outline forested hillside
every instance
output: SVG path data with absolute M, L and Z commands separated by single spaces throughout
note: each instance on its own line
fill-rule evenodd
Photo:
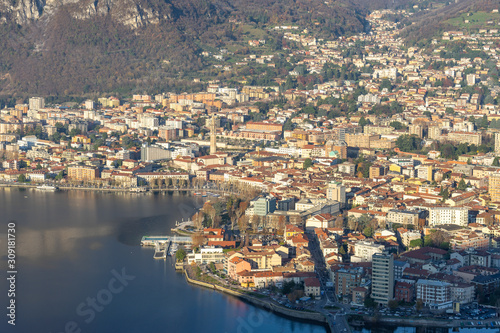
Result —
M 136 3 L 126 0 L 63 2 L 40 2 L 32 0 L 1 0 L 0 5 L 0 65 L 0 93 L 4 95 L 72 95 L 172 90 L 183 91 L 200 88 L 200 83 L 193 83 L 192 74 L 207 67 L 206 59 L 200 54 L 204 49 L 215 50 L 240 43 L 250 31 L 261 31 L 264 36 L 276 42 L 275 49 L 282 47 L 279 34 L 269 30 L 274 25 L 291 24 L 316 31 L 321 38 L 363 31 L 367 10 L 358 3 L 347 0 L 326 2 L 318 0 L 167 0 L 141 0 Z
M 409 45 L 428 46 L 431 39 L 441 35 L 443 31 L 461 28 L 454 20 L 462 15 L 470 15 L 477 12 L 490 12 L 494 9 L 499 9 L 499 0 L 462 0 L 457 2 L 453 2 L 446 6 L 434 10 L 426 11 L 422 11 L 412 16 L 410 20 L 404 22 L 407 26 L 402 32 L 401 36 L 404 37 Z M 465 28 L 474 28 L 474 23 Z

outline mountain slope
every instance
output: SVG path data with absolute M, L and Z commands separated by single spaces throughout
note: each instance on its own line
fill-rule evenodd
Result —
M 455 3 L 452 3 L 447 6 L 435 10 L 427 11 L 422 11 L 412 17 L 405 24 L 410 25 L 403 30 L 401 36 L 405 38 L 409 45 L 419 45 L 423 46 L 428 45 L 431 39 L 441 34 L 443 31 L 457 29 L 457 26 L 450 24 L 451 20 L 469 12 L 472 13 L 480 11 L 486 12 L 490 12 L 494 9 L 499 9 L 499 0 L 462 0 Z
M 268 25 L 293 24 L 318 31 L 321 36 L 326 37 L 362 31 L 364 27 L 366 11 L 349 0 L 326 2 L 317 0 L 82 0 L 0 0 L 0 92 L 4 94 L 76 95 L 110 93 L 151 92 L 169 89 L 182 90 L 190 88 L 194 83 L 183 80 L 185 73 L 195 73 L 207 67 L 205 59 L 200 55 L 203 48 L 220 48 L 242 40 L 244 32 L 235 28 L 235 22 L 265 29 Z

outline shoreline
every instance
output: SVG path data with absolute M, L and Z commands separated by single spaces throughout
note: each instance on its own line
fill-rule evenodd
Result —
M 285 317 L 291 320 L 303 321 L 323 326 L 331 332 L 334 332 L 334 327 L 330 326 L 329 322 L 324 314 L 317 312 L 304 312 L 286 308 L 265 300 L 217 285 L 208 283 L 190 278 L 182 266 L 183 272 L 188 283 L 217 291 L 236 297 L 253 305 L 275 314 Z M 476 324 L 477 320 L 469 320 L 465 319 L 458 321 L 449 321 L 417 318 L 413 319 L 386 317 L 373 317 L 363 316 L 362 320 L 358 321 L 359 325 L 353 324 L 349 320 L 349 326 L 362 328 L 379 325 L 386 326 L 430 327 L 451 328 L 475 328 L 479 329 L 490 328 L 498 328 L 498 326 L 493 327 L 483 325 L 486 323 L 490 324 L 491 320 L 482 320 L 483 326 L 460 325 L 460 322 L 467 323 L 471 321 Z M 159 192 L 189 192 L 202 191 L 199 189 L 192 189 L 188 188 L 178 189 L 155 189 L 144 192 L 137 193 L 123 188 L 118 189 L 102 188 L 72 187 L 64 187 L 59 187 L 60 190 L 77 190 L 107 192 L 111 193 L 124 192 L 134 194 L 141 194 Z M 0 188 L 11 188 L 36 189 L 40 184 L 17 184 L 0 184 Z M 238 195 L 235 193 L 212 189 L 211 192 L 228 193 Z M 177 233 L 187 236 L 190 234 Z M 351 318 L 357 315 L 350 315 Z
M 437 319 L 413 318 L 404 319 L 406 318 L 381 317 L 377 318 L 364 316 L 362 322 L 363 320 L 364 325 L 356 325 L 359 327 L 363 327 L 367 325 L 375 325 L 380 324 L 386 326 L 397 326 L 420 327 L 435 327 L 451 329 L 456 328 L 466 328 L 483 329 L 487 328 L 494 329 L 498 329 L 498 325 L 493 326 L 489 323 L 497 321 L 495 319 L 481 320 L 466 319 L 456 320 L 441 320 Z M 468 325 L 469 321 L 475 323 L 475 325 Z M 477 325 L 477 322 L 482 322 L 481 326 Z M 464 326 L 460 324 L 464 322 Z
M 294 320 L 307 322 L 323 326 L 331 333 L 334 332 L 334 328 L 330 326 L 326 316 L 321 313 L 315 312 L 306 312 L 290 309 L 277 305 L 266 300 L 259 299 L 250 295 L 221 286 L 197 280 L 189 277 L 187 270 L 183 266 L 182 270 L 187 282 L 194 285 L 203 287 L 236 297 L 257 307 L 261 308 L 274 314 L 283 316 L 289 319 Z
M 253 296 L 218 285 L 201 281 L 192 278 L 191 279 L 183 264 L 182 268 L 178 267 L 177 269 L 182 271 L 188 283 L 221 292 L 228 295 L 234 296 L 253 305 L 275 314 L 283 316 L 292 320 L 304 321 L 323 326 L 330 332 L 335 331 L 324 314 L 317 312 L 304 312 L 286 308 L 275 304 L 267 300 L 259 299 Z M 365 328 L 378 325 L 382 326 L 401 327 L 420 327 L 424 328 L 431 327 L 436 327 L 448 329 L 459 328 L 473 328 L 477 329 L 494 328 L 499 328 L 496 326 L 491 328 L 488 324 L 493 320 L 482 321 L 483 326 L 473 326 L 466 324 L 462 326 L 461 322 L 467 323 L 471 320 L 449 321 L 419 318 L 417 319 L 410 318 L 372 317 L 363 316 L 363 320 L 357 320 L 358 324 L 353 324 L 352 321 L 356 322 L 354 314 L 348 316 L 355 320 L 348 321 L 350 327 Z
M 124 192 L 134 194 L 145 194 L 159 192 L 170 192 L 168 191 L 176 192 L 174 191 L 181 192 L 179 191 L 191 192 L 208 191 L 204 189 L 184 188 L 150 189 L 146 192 L 134 192 L 130 190 L 133 188 L 106 188 L 84 187 L 58 186 L 58 190 L 76 190 L 89 191 L 112 192 Z M 44 184 L 18 184 L 20 183 L 10 184 L 0 183 L 0 188 L 21 188 L 34 189 Z M 239 193 L 222 190 L 215 189 L 211 189 L 207 192 L 227 193 L 233 195 L 240 195 Z M 206 196 L 207 199 L 212 197 Z M 50 190 L 46 192 L 51 192 Z

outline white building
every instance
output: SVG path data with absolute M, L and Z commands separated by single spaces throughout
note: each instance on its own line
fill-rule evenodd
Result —
M 415 240 L 422 239 L 422 237 L 421 233 L 417 231 L 412 231 L 410 230 L 406 232 L 400 234 L 401 240 L 404 246 L 409 247 L 412 240 Z
M 429 209 L 429 225 L 432 226 L 446 224 L 453 224 L 466 227 L 468 224 L 468 208 L 464 207 L 433 207 Z
M 373 254 L 378 254 L 382 253 L 385 249 L 384 245 L 376 244 L 372 242 L 366 241 L 357 241 L 354 246 L 354 256 L 351 256 L 351 262 L 368 262 L 372 261 Z
M 30 98 L 29 99 L 29 110 L 39 110 L 44 108 L 45 106 L 43 97 L 32 97 Z
M 93 110 L 95 107 L 95 102 L 92 100 L 86 100 L 85 103 L 85 108 L 88 110 Z
M 346 188 L 342 183 L 338 182 L 333 182 L 329 184 L 328 183 L 327 192 L 327 199 L 332 200 L 334 200 L 340 202 L 342 208 L 343 206 L 344 208 L 346 201 Z
M 200 252 L 196 253 L 193 252 L 188 254 L 187 259 L 188 257 L 188 264 L 192 264 L 193 262 L 197 264 L 206 264 L 211 262 L 216 263 L 221 263 L 225 257 L 222 249 L 214 246 L 204 246 L 206 247 L 201 247 Z
M 318 214 L 311 217 L 306 220 L 306 229 L 310 230 L 314 230 L 316 228 L 323 228 L 321 229 L 332 227 L 329 224 L 333 223 L 334 218 L 332 215 L 328 214 Z
M 352 163 L 343 163 L 339 165 L 338 166 L 338 171 L 342 173 L 345 173 L 350 175 L 354 175 L 356 166 Z
M 151 117 L 150 116 L 146 117 L 142 117 L 141 122 L 141 126 L 147 128 L 155 128 L 159 126 L 159 119 L 155 117 Z
M 496 154 L 500 154 L 500 133 L 495 133 L 495 152 Z
M 422 301 L 424 305 L 429 307 L 432 309 L 444 309 L 452 307 L 450 284 L 449 283 L 440 281 L 419 279 L 416 285 L 416 299 Z

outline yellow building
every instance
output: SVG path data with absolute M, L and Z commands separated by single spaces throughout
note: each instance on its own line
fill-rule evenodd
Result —
M 285 230 L 285 238 L 287 239 L 294 236 L 298 234 L 303 234 L 304 232 L 302 229 L 294 225 L 293 225 L 289 224 L 291 225 L 286 225 Z
M 402 172 L 402 167 L 400 165 L 396 164 L 391 164 L 389 167 L 389 171 L 400 173 Z
M 73 137 L 72 138 L 72 143 L 76 143 L 89 144 L 91 143 L 91 139 L 84 135 L 77 135 Z
M 491 174 L 489 177 L 489 194 L 492 202 L 500 202 L 500 174 L 496 173 L 498 174 Z
M 68 180 L 75 181 L 92 181 L 100 177 L 99 170 L 97 167 L 89 166 L 70 166 L 72 167 L 68 167 Z

